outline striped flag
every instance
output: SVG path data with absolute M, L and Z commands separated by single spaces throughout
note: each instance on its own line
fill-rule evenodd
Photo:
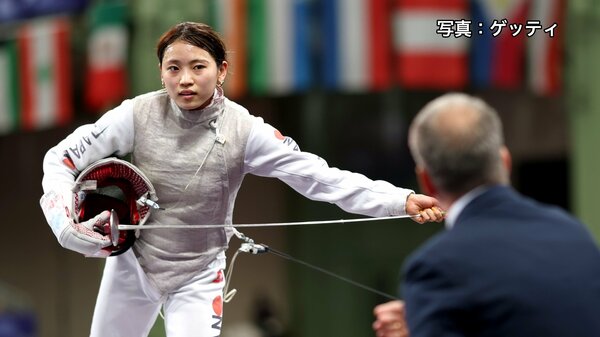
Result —
M 22 25 L 17 33 L 19 60 L 19 71 L 21 78 L 20 86 L 21 98 L 21 126 L 26 130 L 42 129 L 66 124 L 71 121 L 73 112 L 72 105 L 70 68 L 71 64 L 69 47 L 70 25 L 65 17 L 30 21 Z
M 312 72 L 313 68 L 312 55 L 313 52 L 311 40 L 311 32 L 310 27 L 314 27 L 311 21 L 312 13 L 311 0 L 293 0 L 292 16 L 293 28 L 292 32 L 293 54 L 293 64 L 292 68 L 293 80 L 293 85 L 296 90 L 307 90 L 313 83 L 313 79 Z M 269 0 L 272 2 L 277 0 Z
M 309 40 L 310 18 L 310 0 L 248 0 L 248 52 L 249 62 L 248 67 L 250 88 L 254 94 L 284 94 L 307 89 L 311 83 L 311 68 L 310 63 L 311 45 Z
M 213 0 L 211 4 L 214 10 L 213 14 L 214 22 L 212 26 L 220 33 L 226 45 L 228 62 L 228 73 L 224 87 L 227 96 L 231 98 L 239 98 L 247 93 L 247 67 L 246 63 L 247 59 L 246 30 L 246 26 L 247 0 Z
M 371 89 L 377 90 L 389 88 L 393 82 L 393 71 L 392 66 L 393 56 L 392 17 L 389 1 L 385 0 L 371 0 L 369 9 L 369 30 L 370 34 L 369 38 L 371 45 L 370 51 L 369 70 L 371 78 L 370 83 Z
M 267 29 L 267 49 L 269 52 L 267 55 L 268 64 L 271 71 L 269 75 L 269 88 L 272 93 L 281 93 L 290 92 L 293 87 L 293 72 L 295 51 L 293 42 L 294 18 L 293 6 L 295 1 L 283 0 L 266 0 L 267 8 L 266 17 L 268 26 Z
M 338 17 L 337 25 L 339 56 L 338 62 L 339 66 L 338 70 L 339 78 L 343 87 L 350 90 L 354 89 L 364 91 L 368 88 L 367 84 L 368 72 L 368 44 L 368 30 L 364 27 L 368 22 L 368 12 L 366 6 L 366 1 L 360 0 L 341 0 L 336 3 L 337 7 Z
M 5 134 L 17 129 L 19 116 L 19 101 L 18 76 L 17 72 L 18 66 L 17 49 L 15 41 L 12 40 L 0 45 L 0 130 L 0 134 Z
M 323 83 L 326 88 L 337 88 L 350 91 L 364 91 L 385 89 L 392 85 L 392 44 L 389 1 L 383 0 L 321 0 L 320 5 L 322 22 L 321 31 L 321 71 Z
M 252 92 L 256 94 L 265 94 L 268 92 L 269 78 L 270 74 L 268 65 L 269 61 L 267 58 L 269 45 L 266 36 L 268 29 L 268 25 L 266 21 L 266 0 L 248 0 L 248 19 L 247 23 L 248 41 L 248 60 L 249 84 Z
M 541 95 L 555 95 L 560 91 L 562 83 L 562 69 L 563 71 L 562 58 L 565 26 L 563 20 L 563 14 L 565 11 L 565 2 L 561 0 L 533 0 L 531 11 L 529 16 L 530 20 L 539 20 L 545 29 L 557 23 L 553 37 L 542 31 L 537 31 L 533 36 L 529 37 L 527 42 L 528 46 L 527 58 L 528 80 L 529 86 L 534 93 Z
M 394 43 L 398 68 L 397 72 L 400 85 L 407 88 L 416 89 L 442 89 L 446 90 L 463 88 L 468 83 L 468 38 L 451 36 L 445 37 L 438 32 L 438 20 L 445 20 L 454 21 L 463 19 L 468 20 L 468 4 L 466 0 L 396 0 L 396 8 L 394 20 Z
M 126 68 L 128 39 L 127 18 L 128 12 L 126 4 L 120 1 L 104 1 L 91 8 L 89 19 L 91 24 L 91 29 L 88 37 L 87 52 L 87 64 L 85 84 L 85 102 L 88 109 L 98 112 L 103 111 L 116 105 L 127 95 L 128 87 L 128 82 Z
M 526 34 L 525 29 L 518 35 L 514 37 L 509 25 L 520 24 L 525 27 L 529 9 L 530 0 L 474 0 L 472 6 L 472 19 L 474 23 L 482 23 L 481 34 L 474 34 L 472 41 L 471 66 L 471 74 L 472 84 L 477 87 L 516 88 L 524 84 L 525 67 L 525 50 Z M 499 24 L 503 19 L 507 19 L 507 26 L 503 28 L 500 34 L 496 36 L 492 35 L 499 28 L 490 29 L 495 19 Z

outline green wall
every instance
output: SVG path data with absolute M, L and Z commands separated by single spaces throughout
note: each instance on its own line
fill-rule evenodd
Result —
M 600 158 L 598 148 L 600 144 L 600 7 L 596 0 L 573 0 L 568 3 L 566 53 L 567 95 L 572 149 L 571 154 L 571 181 L 574 211 L 592 230 L 596 238 L 600 240 L 600 221 L 596 213 L 598 206 L 598 192 L 600 188 Z

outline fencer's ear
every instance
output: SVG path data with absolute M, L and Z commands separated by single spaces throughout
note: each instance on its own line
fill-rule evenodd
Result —
M 437 189 L 432 182 L 431 178 L 427 171 L 423 167 L 417 166 L 415 170 L 417 178 L 421 191 L 425 194 L 433 197 L 437 197 L 438 193 Z
M 226 71 L 228 67 L 228 62 L 226 61 L 222 61 L 221 65 L 219 66 L 219 70 L 222 72 Z
M 228 65 L 227 61 L 223 61 L 219 67 L 218 72 L 219 70 L 218 79 L 220 83 L 224 83 L 226 78 L 228 69 Z

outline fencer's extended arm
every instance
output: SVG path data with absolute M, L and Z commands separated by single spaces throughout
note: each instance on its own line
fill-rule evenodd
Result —
M 405 214 L 405 203 L 409 194 L 414 193 L 412 190 L 400 188 L 381 180 L 372 180 L 361 174 L 339 169 L 334 167 L 329 167 L 325 160 L 311 153 L 301 151 L 295 142 L 291 138 L 282 136 L 276 129 L 258 118 L 248 138 L 245 157 L 245 172 L 261 176 L 278 178 L 309 199 L 334 203 L 347 212 L 372 216 L 388 216 Z
M 101 214 L 85 222 L 75 223 L 73 211 L 73 192 L 74 182 L 79 172 L 92 163 L 100 159 L 113 155 L 125 155 L 131 152 L 134 138 L 132 101 L 125 101 L 122 105 L 106 113 L 95 123 L 81 126 L 46 153 L 43 162 L 43 174 L 42 185 L 44 194 L 40 200 L 40 205 L 47 221 L 60 244 L 64 247 L 89 256 L 106 256 L 101 249 L 111 244 L 110 239 L 93 231 L 93 225 L 107 222 L 106 214 Z

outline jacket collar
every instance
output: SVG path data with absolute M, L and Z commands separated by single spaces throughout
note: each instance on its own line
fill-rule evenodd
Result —
M 447 228 L 452 228 L 466 217 L 483 212 L 488 212 L 490 208 L 497 204 L 512 193 L 512 187 L 505 185 L 493 185 L 489 186 L 482 186 L 475 189 L 464 195 L 453 204 L 448 211 L 448 215 L 446 219 L 446 223 L 450 222 L 450 226 L 446 225 Z
M 174 100 L 170 100 L 171 107 L 178 117 L 190 123 L 199 124 L 207 121 L 216 119 L 224 110 L 224 106 L 225 98 L 223 90 L 217 86 L 213 95 L 212 99 L 210 103 L 207 107 L 201 109 L 191 110 L 187 110 L 179 108 L 175 103 Z

